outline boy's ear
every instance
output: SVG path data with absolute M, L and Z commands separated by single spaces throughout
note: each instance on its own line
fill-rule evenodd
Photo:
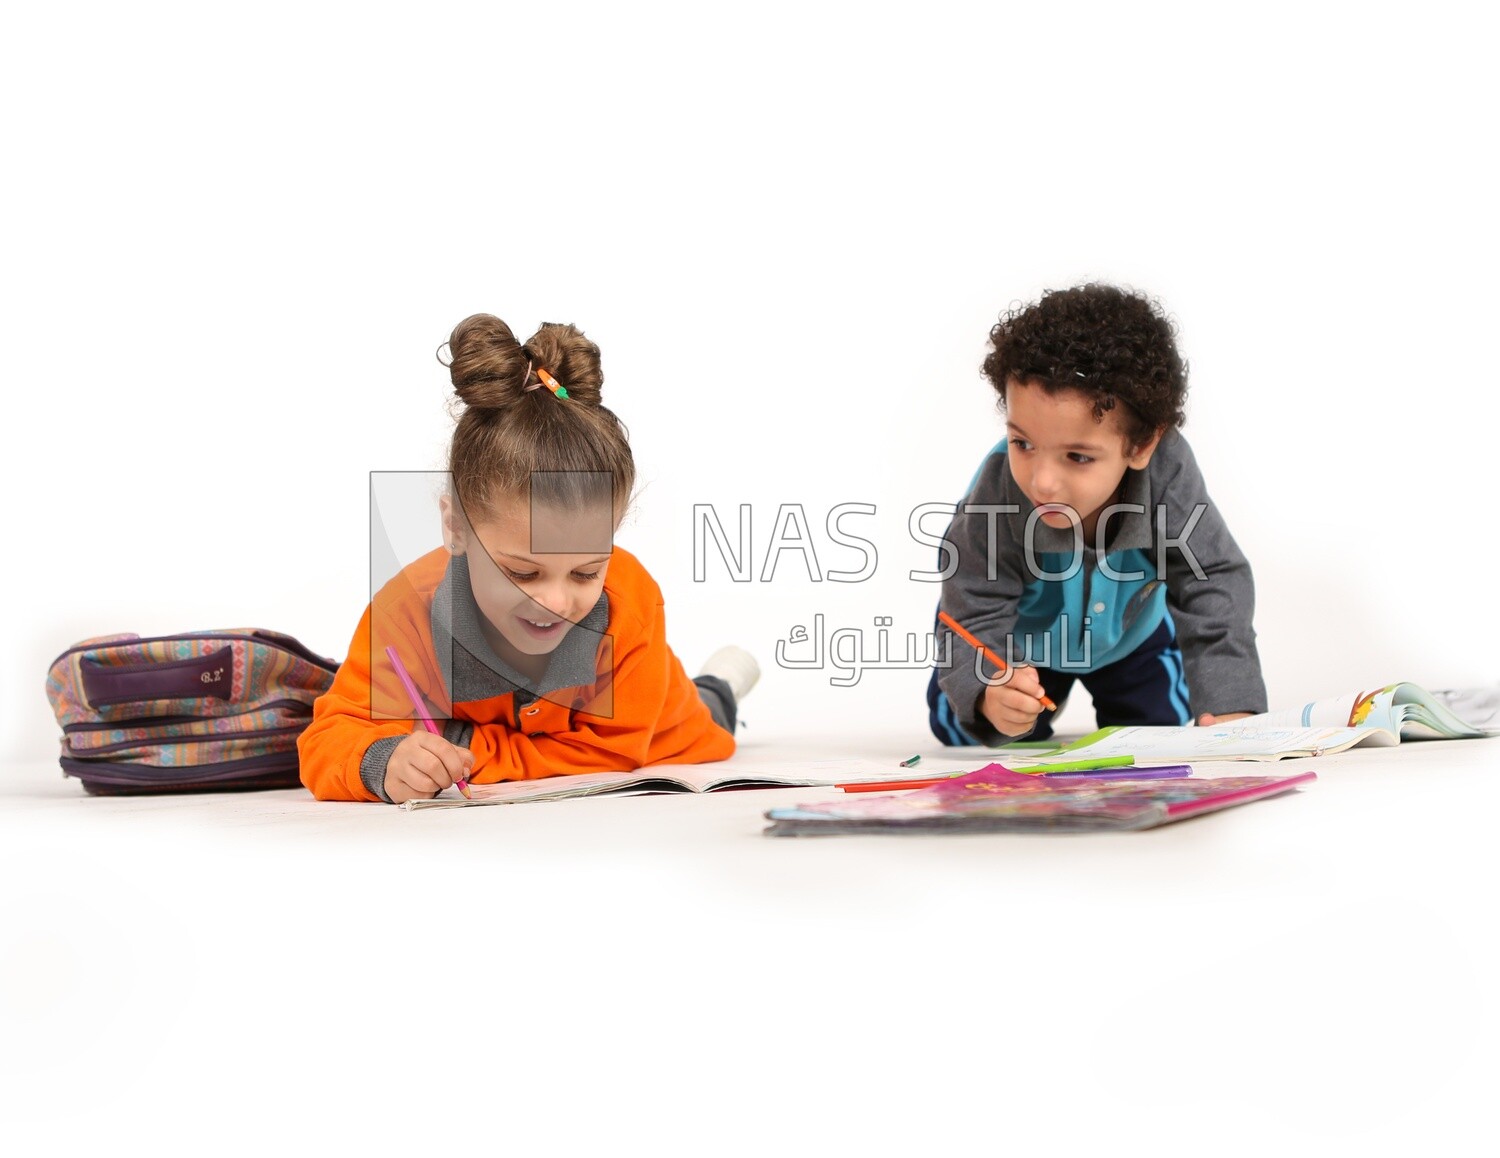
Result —
M 1165 432 L 1166 427 L 1158 427 L 1145 443 L 1141 444 L 1129 452 L 1126 457 L 1127 464 L 1130 469 L 1142 470 L 1148 465 Z

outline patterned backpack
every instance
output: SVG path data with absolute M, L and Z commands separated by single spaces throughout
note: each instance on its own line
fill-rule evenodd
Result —
M 123 633 L 84 640 L 62 653 L 49 668 L 46 692 L 62 731 L 60 766 L 93 794 L 213 791 L 298 787 L 297 738 L 311 720 L 312 702 L 331 686 L 338 663 L 314 654 L 291 636 L 259 629 L 230 629 L 147 638 Z

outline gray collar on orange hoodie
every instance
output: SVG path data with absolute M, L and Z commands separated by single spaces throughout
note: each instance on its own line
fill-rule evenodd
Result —
M 498 656 L 487 640 L 481 626 L 481 613 L 474 596 L 465 555 L 455 555 L 435 592 L 431 612 L 432 633 L 444 680 L 454 702 L 476 701 L 514 692 L 526 703 L 560 689 L 586 686 L 596 681 L 595 663 L 599 645 L 609 621 L 609 600 L 604 591 L 590 611 L 565 634 L 552 653 L 541 681 L 532 681 Z

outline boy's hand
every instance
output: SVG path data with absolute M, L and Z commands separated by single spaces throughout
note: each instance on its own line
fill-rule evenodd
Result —
M 1199 726 L 1213 726 L 1251 717 L 1252 713 L 1246 712 L 1236 712 L 1217 715 L 1206 713 L 1202 714 L 1197 721 Z
M 388 762 L 384 785 L 386 793 L 393 803 L 399 804 L 411 799 L 428 798 L 453 785 L 456 780 L 467 778 L 475 762 L 471 752 L 423 729 L 415 730 L 394 749 Z
M 1027 735 L 1035 726 L 1036 721 L 1044 706 L 1039 699 L 1043 689 L 1035 668 L 1029 667 L 1011 667 L 1011 678 L 1005 684 L 992 684 L 986 687 L 981 703 L 981 713 L 1003 736 Z

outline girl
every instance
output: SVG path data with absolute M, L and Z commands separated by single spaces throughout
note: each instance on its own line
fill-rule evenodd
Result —
M 434 796 L 451 785 L 726 759 L 734 750 L 735 706 L 759 676 L 753 658 L 738 648 L 722 648 L 692 681 L 666 643 L 662 593 L 640 562 L 611 542 L 632 494 L 634 465 L 624 429 L 602 404 L 599 349 L 572 325 L 546 324 L 523 345 L 501 319 L 477 314 L 460 323 L 449 338 L 451 382 L 464 405 L 448 454 L 450 490 L 441 501 L 445 545 L 408 566 L 379 592 L 364 613 L 332 688 L 315 703 L 313 720 L 298 742 L 302 782 L 319 798 L 397 802 Z M 396 661 L 406 670 L 439 734 L 419 723 Z

